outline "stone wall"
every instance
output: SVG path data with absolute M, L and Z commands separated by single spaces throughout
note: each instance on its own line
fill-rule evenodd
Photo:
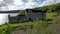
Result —
M 32 10 L 29 9 L 27 10 L 26 10 L 24 15 L 20 14 L 16 16 L 10 17 L 9 15 L 9 22 L 21 22 L 25 21 L 34 20 L 38 19 L 39 20 L 46 19 L 46 13 L 47 11 L 38 10 L 34 10 L 30 9 Z

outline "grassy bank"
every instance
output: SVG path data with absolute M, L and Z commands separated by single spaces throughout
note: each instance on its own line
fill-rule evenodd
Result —
M 36 31 L 36 34 L 40 32 L 43 34 L 49 34 L 50 33 L 49 28 L 47 23 L 50 21 L 42 20 L 35 20 L 32 22 L 31 21 L 27 22 L 17 23 L 10 24 L 10 23 L 0 26 L 0 34 L 11 34 L 12 30 L 12 27 L 23 26 L 27 26 L 29 30 L 29 26 L 32 24 L 33 24 L 33 29 L 35 33 Z M 47 19 L 50 18 L 54 17 L 55 14 L 56 16 L 56 13 L 47 13 L 46 15 Z M 53 23 L 53 19 L 52 21 L 49 22 Z

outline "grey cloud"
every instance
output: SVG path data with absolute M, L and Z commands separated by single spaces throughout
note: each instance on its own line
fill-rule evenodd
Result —
M 4 2 L 8 4 L 11 4 L 15 1 L 11 0 L 3 0 Z
M 14 9 L 14 10 L 18 9 L 16 10 L 21 9 L 19 10 L 23 9 L 21 10 L 28 8 L 40 7 L 50 5 L 57 3 L 59 3 L 60 1 L 60 0 L 44 0 L 43 2 L 40 0 L 16 0 L 18 1 L 14 0 L 2 0 L 4 1 L 0 4 L 0 8 L 1 7 L 7 6 L 4 8 L 6 10 L 11 10 Z M 2 9 L 3 10 L 3 8 L 0 9 L 1 10 Z M 7 7 L 8 9 L 5 8 Z M 6 3 L 3 3 L 4 2 Z
M 7 6 L 7 4 L 6 3 L 2 3 L 1 2 L 0 7 Z
M 21 0 L 25 3 L 30 2 L 27 0 Z

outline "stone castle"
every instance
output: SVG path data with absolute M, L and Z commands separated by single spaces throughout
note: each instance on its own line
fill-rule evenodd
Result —
M 10 23 L 17 22 L 29 21 L 38 20 L 42 20 L 46 19 L 46 13 L 47 11 L 38 10 L 30 9 L 26 9 L 25 12 L 25 14 L 19 14 L 16 16 L 11 17 L 9 14 L 8 18 L 9 16 L 9 21 Z M 17 11 L 14 12 L 17 13 L 18 13 L 18 9 Z

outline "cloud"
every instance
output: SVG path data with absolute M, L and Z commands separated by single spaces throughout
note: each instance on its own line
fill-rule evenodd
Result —
M 28 8 L 32 8 L 45 6 L 54 4 L 59 3 L 60 3 L 60 0 L 0 0 L 0 10 L 5 10 L 3 11 L 8 10 L 22 10 Z
M 34 7 L 38 7 L 40 2 L 39 0 L 17 0 L 17 1 L 16 0 L 13 0 L 14 1 L 10 0 L 10 2 L 8 0 L 3 0 L 3 2 L 2 3 L 3 3 L 3 5 L 2 4 L 0 4 L 1 6 L 0 9 L 5 11 L 5 10 L 22 10 L 22 9 L 26 9 L 26 8 L 34 8 Z M 5 2 L 4 4 L 3 2 Z M 5 7 L 3 8 L 3 7 Z M 6 8 L 6 9 L 5 9 Z M 7 9 L 8 8 L 8 9 Z
M 8 4 L 11 4 L 15 1 L 11 0 L 3 0 L 4 2 Z
M 55 4 L 60 3 L 60 0 L 45 0 L 40 6 L 40 7 L 45 6 L 51 5 Z

